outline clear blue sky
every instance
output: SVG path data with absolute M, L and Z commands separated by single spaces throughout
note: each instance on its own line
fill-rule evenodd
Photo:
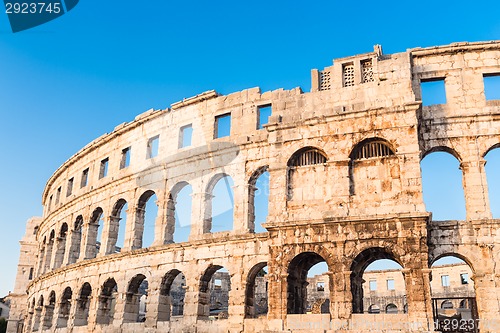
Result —
M 82 0 L 73 10 L 58 19 L 33 29 L 15 34 L 11 32 L 6 15 L 0 12 L 0 111 L 1 115 L 0 144 L 2 155 L 0 166 L 0 210 L 2 267 L 0 271 L 0 297 L 13 288 L 19 249 L 18 243 L 24 232 L 24 223 L 31 216 L 41 214 L 41 194 L 46 181 L 57 167 L 90 141 L 149 108 L 166 108 L 172 103 L 213 88 L 224 94 L 255 86 L 267 90 L 300 86 L 307 92 L 310 88 L 310 69 L 327 67 L 334 58 L 372 51 L 374 44 L 382 44 L 385 53 L 401 52 L 409 48 L 431 46 L 455 42 L 500 39 L 499 5 L 497 1 L 455 2 L 445 5 L 437 1 L 424 0 L 407 5 L 402 1 L 367 2 L 309 1 L 215 1 L 110 1 Z

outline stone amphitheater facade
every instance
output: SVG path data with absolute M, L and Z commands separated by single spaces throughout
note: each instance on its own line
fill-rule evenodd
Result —
M 447 254 L 461 258 L 472 268 L 480 332 L 500 332 L 500 221 L 491 217 L 484 155 L 500 145 L 500 101 L 485 99 L 483 78 L 500 74 L 500 41 L 493 41 L 411 49 L 397 54 L 383 54 L 380 45 L 373 52 L 334 60 L 333 65 L 320 70 L 312 70 L 312 90 L 305 94 L 300 88 L 263 92 L 256 87 L 223 96 L 212 90 L 173 104 L 169 109 L 148 111 L 88 144 L 57 169 L 47 182 L 43 195 L 44 217 L 29 219 L 23 240 L 15 290 L 10 296 L 12 303 L 9 331 L 96 332 L 234 332 L 435 331 L 430 286 L 430 264 Z M 420 161 L 434 151 L 447 151 L 460 161 L 466 207 L 466 220 L 433 221 L 423 202 Z M 403 268 L 408 312 L 376 317 L 363 312 L 362 272 L 372 261 L 385 258 L 397 261 Z M 323 260 L 328 265 L 330 306 L 328 314 L 305 314 L 306 271 Z M 212 233 L 212 192 L 216 183 L 227 175 L 234 180 L 233 230 Z M 214 273 L 223 266 L 230 274 L 228 317 L 215 319 L 209 315 L 208 285 Z M 187 242 L 173 243 L 175 196 L 188 183 L 192 188 L 191 230 Z M 269 210 L 264 232 L 255 232 L 254 196 L 256 179 L 266 170 L 269 174 Z M 185 277 L 185 296 L 182 316 L 169 316 L 168 286 L 181 271 Z M 266 315 L 254 316 L 254 285 L 259 271 L 267 265 L 268 310 Z M 421 83 L 438 80 L 445 83 L 446 103 L 426 106 L 422 104 Z M 152 246 L 143 247 L 145 202 L 154 194 L 158 208 Z M 148 280 L 145 320 L 136 323 L 137 285 Z M 128 203 L 125 242 L 118 253 L 116 247 L 119 210 Z M 217 138 L 216 127 L 221 115 L 230 115 L 230 136 Z M 191 146 L 179 148 L 180 132 L 187 125 L 193 130 Z M 259 111 L 270 105 L 273 111 L 266 124 L 259 129 Z M 100 244 L 97 240 L 98 217 L 105 217 Z M 130 151 L 130 164 L 124 168 L 126 150 Z M 158 143 L 158 155 L 151 150 Z M 392 327 L 376 326 L 380 321 Z

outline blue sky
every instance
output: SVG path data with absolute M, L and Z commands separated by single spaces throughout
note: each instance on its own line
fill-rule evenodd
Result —
M 57 167 L 90 141 L 149 108 L 166 108 L 172 103 L 210 89 L 225 94 L 259 85 L 263 91 L 282 87 L 288 89 L 300 86 L 307 92 L 310 88 L 310 70 L 330 65 L 333 58 L 373 51 L 373 44 L 382 44 L 385 53 L 403 52 L 408 48 L 431 46 L 455 42 L 500 39 L 499 5 L 497 1 L 455 2 L 449 5 L 426 0 L 406 6 L 402 1 L 367 2 L 309 1 L 257 1 L 247 2 L 225 1 L 112 1 L 82 0 L 72 11 L 53 21 L 33 29 L 12 34 L 5 13 L 0 13 L 0 113 L 3 126 L 0 132 L 0 147 L 3 155 L 0 165 L 0 200 L 1 218 L 0 251 L 4 263 L 0 273 L 0 297 L 13 288 L 19 249 L 18 243 L 24 232 L 24 223 L 31 216 L 41 214 L 41 194 L 46 181 Z

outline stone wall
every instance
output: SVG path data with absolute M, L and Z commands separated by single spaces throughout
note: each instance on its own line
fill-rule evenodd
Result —
M 21 259 L 16 294 L 18 307 L 13 308 L 9 332 L 23 321 L 25 331 L 120 332 L 146 331 L 195 332 L 247 332 L 312 331 L 318 324 L 324 331 L 341 324 L 355 332 L 354 323 L 369 323 L 361 331 L 381 331 L 379 318 L 364 314 L 362 276 L 364 269 L 376 259 L 393 259 L 402 266 L 409 312 L 393 317 L 384 314 L 386 322 L 410 327 L 404 331 L 433 331 L 430 265 L 443 255 L 459 256 L 471 266 L 482 332 L 499 332 L 493 325 L 500 312 L 498 231 L 500 223 L 491 216 L 484 165 L 484 154 L 500 145 L 500 103 L 485 100 L 482 82 L 484 75 L 500 74 L 500 42 L 454 44 L 385 55 L 377 45 L 373 52 L 335 60 L 334 65 L 312 72 L 312 91 L 304 94 L 300 88 L 262 92 L 258 87 L 222 96 L 212 90 L 174 104 L 167 110 L 149 110 L 90 143 L 62 165 L 49 179 L 42 196 L 44 208 L 34 239 L 25 248 L 28 259 Z M 426 210 L 422 196 L 420 160 L 433 151 L 448 151 L 460 161 L 468 218 L 463 221 L 435 222 Z M 329 314 L 307 314 L 306 285 L 307 271 L 319 261 L 328 265 Z M 234 214 L 228 230 L 212 233 L 214 188 L 231 177 L 233 200 L 226 209 Z M 230 282 L 227 318 L 210 318 L 210 280 L 222 267 L 228 271 Z M 189 184 L 191 188 L 191 222 L 188 242 L 175 243 L 177 194 Z M 254 198 L 257 177 L 267 171 L 270 176 L 268 217 L 264 225 L 266 232 L 256 233 Z M 422 106 L 421 82 L 443 79 L 446 89 L 446 104 Z M 263 267 L 268 266 L 267 282 L 268 308 L 266 317 L 256 316 L 256 280 Z M 180 272 L 185 275 L 185 296 L 182 316 L 172 316 L 171 285 Z M 133 322 L 139 308 L 138 285 L 148 281 L 145 322 Z M 230 113 L 231 119 L 230 136 L 217 138 L 217 120 Z M 147 225 L 147 202 L 156 196 L 158 211 L 154 225 Z M 181 132 L 188 125 L 193 129 L 192 146 L 182 147 Z M 271 105 L 272 113 L 264 127 L 259 126 L 259 109 Z M 26 280 L 24 268 L 33 268 L 34 280 Z M 117 251 L 120 228 L 124 228 L 125 239 Z

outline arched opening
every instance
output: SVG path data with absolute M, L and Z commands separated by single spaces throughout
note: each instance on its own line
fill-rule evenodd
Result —
M 440 257 L 431 264 L 431 294 L 433 306 L 434 322 L 437 324 L 438 330 L 442 330 L 448 325 L 445 323 L 455 320 L 458 322 L 470 322 L 474 324 L 467 326 L 464 332 L 477 332 L 478 328 L 477 324 L 479 320 L 474 283 L 472 279 L 473 271 L 463 258 L 455 254 L 448 254 Z
M 269 198 L 270 187 L 269 186 L 269 177 L 268 166 L 259 169 L 250 177 L 248 198 L 249 202 L 248 206 L 249 222 L 249 229 L 255 233 L 266 232 L 266 229 L 261 225 L 266 222 L 268 214 Z
M 369 314 L 379 314 L 380 312 L 380 307 L 377 305 L 373 304 L 369 306 L 368 311 Z
M 247 278 L 245 293 L 246 298 L 245 301 L 245 318 L 256 318 L 261 316 L 265 316 L 268 312 L 268 271 L 266 262 L 262 262 L 254 266 L 250 271 Z
M 49 329 L 52 327 L 53 323 L 53 318 L 54 310 L 56 303 L 56 295 L 54 291 L 52 291 L 49 295 L 48 303 L 45 307 L 45 313 L 43 323 L 43 329 Z
M 102 236 L 103 222 L 102 220 L 103 216 L 103 212 L 102 208 L 98 207 L 93 212 L 90 219 L 87 238 L 88 237 L 86 258 L 89 259 L 95 258 L 100 251 L 102 244 Z
M 116 282 L 113 278 L 109 278 L 103 285 L 99 296 L 98 303 L 98 308 L 97 312 L 96 323 L 102 325 L 107 325 L 111 324 L 114 318 L 115 307 L 117 294 L 117 286 Z
M 388 304 L 394 304 L 399 309 L 403 309 L 406 302 L 406 288 L 404 276 L 402 272 L 402 267 L 396 260 L 393 255 L 382 248 L 375 247 L 367 249 L 360 253 L 353 261 L 351 268 L 351 277 L 352 309 L 353 313 L 372 313 L 368 307 L 373 304 L 379 306 L 379 309 L 387 309 Z
M 490 206 L 491 211 L 493 218 L 500 218 L 500 173 L 497 171 L 500 170 L 500 144 L 489 150 L 485 157 L 486 163 L 485 168 L 487 179 L 489 196 Z
M 456 153 L 451 149 L 444 147 L 440 147 L 434 149 L 427 153 L 420 163 L 421 167 L 423 197 L 427 212 L 432 212 L 432 218 L 434 221 L 455 220 L 464 220 L 466 215 L 465 206 L 465 200 L 462 182 L 462 173 Z M 446 201 L 441 199 L 446 197 Z
M 33 323 L 32 328 L 33 326 L 33 331 L 38 331 L 40 326 L 41 319 L 41 315 L 44 305 L 44 300 L 43 295 L 41 295 L 38 300 L 36 308 L 34 308 L 34 316 Z
M 57 323 L 57 328 L 60 328 L 67 327 L 69 317 L 71 308 L 71 305 L 72 291 L 70 287 L 66 287 L 64 291 L 59 305 L 59 313 Z
M 119 199 L 113 207 L 109 221 L 109 228 L 107 244 L 106 249 L 106 254 L 116 253 L 121 251 L 124 245 L 125 237 L 125 233 L 127 221 L 127 216 L 128 206 L 127 202 L 123 199 Z
M 206 232 L 212 232 L 212 233 L 224 231 L 230 231 L 233 229 L 234 207 L 233 181 L 231 177 L 227 175 L 217 175 L 212 181 L 212 183 L 207 192 L 212 195 L 211 202 L 207 204 L 207 208 L 211 213 L 206 215 L 211 217 L 205 221 L 205 226 Z
M 371 201 L 380 202 L 390 197 L 391 193 L 397 193 L 401 187 L 399 163 L 391 144 L 385 140 L 380 138 L 368 138 L 358 143 L 353 149 L 350 155 L 349 168 L 349 191 L 350 195 L 361 195 L 369 193 L 376 198 Z
M 128 323 L 137 322 L 144 322 L 146 319 L 146 312 L 148 289 L 148 282 L 145 276 L 141 274 L 138 274 L 131 280 L 128 286 L 127 291 L 125 303 L 124 314 L 124 322 Z
M 329 293 L 331 289 L 331 282 L 328 274 L 328 267 L 324 258 L 319 254 L 312 252 L 305 252 L 296 256 L 290 263 L 288 268 L 287 287 L 288 292 L 287 305 L 287 314 L 302 314 L 311 313 L 316 314 L 325 313 L 329 313 L 329 304 L 330 300 Z
M 385 312 L 388 314 L 397 314 L 398 312 L 398 307 L 394 304 L 391 303 L 386 306 Z
M 183 316 L 184 312 L 184 306 L 186 290 L 187 289 L 185 277 L 183 273 L 176 269 L 170 271 L 163 277 L 160 292 L 158 312 L 158 321 L 169 321 L 174 316 Z
M 75 313 L 74 326 L 85 326 L 88 324 L 88 320 L 90 303 L 90 299 L 92 291 L 91 285 L 86 282 L 81 288 L 79 296 L 77 300 L 77 307 Z
M 31 328 L 33 327 L 33 323 L 35 310 L 35 306 L 36 302 L 34 297 L 28 304 L 28 312 L 26 320 L 26 332 L 31 332 Z
M 47 240 L 46 236 L 43 238 L 43 242 L 41 244 L 39 252 L 38 260 L 38 264 L 37 275 L 39 275 L 43 274 L 43 270 L 45 257 L 46 245 Z
M 318 190 L 322 185 L 324 185 L 328 177 L 326 171 L 327 155 L 321 150 L 314 147 L 304 147 L 293 154 L 287 162 L 287 200 L 304 201 L 319 200 L 324 198 L 324 191 Z
M 57 240 L 56 253 L 54 261 L 54 267 L 55 269 L 61 267 L 63 262 L 65 252 L 66 244 L 67 237 L 68 227 L 67 223 L 63 223 L 59 232 L 59 234 Z
M 228 319 L 229 295 L 231 288 L 230 274 L 223 266 L 212 265 L 206 270 L 201 279 L 199 288 L 200 292 L 199 299 L 199 308 L 198 317 L 201 319 Z
M 136 227 L 140 231 L 136 234 L 138 238 L 137 242 L 134 248 L 146 248 L 152 245 L 155 239 L 155 222 L 158 214 L 157 197 L 154 191 L 148 189 L 139 199 L 136 214 Z
M 51 271 L 51 267 L 52 253 L 55 241 L 55 232 L 53 229 L 50 233 L 46 249 L 46 255 L 44 269 L 44 273 L 47 272 Z
M 179 243 L 188 241 L 191 229 L 192 197 L 191 199 L 192 191 L 192 187 L 186 182 L 181 182 L 174 186 L 170 193 L 167 205 L 167 229 L 165 235 L 166 243 L 174 242 Z
M 73 229 L 71 233 L 71 243 L 69 261 L 70 264 L 74 263 L 78 260 L 80 256 L 81 244 L 82 233 L 83 223 L 83 217 L 80 215 L 76 218 Z

